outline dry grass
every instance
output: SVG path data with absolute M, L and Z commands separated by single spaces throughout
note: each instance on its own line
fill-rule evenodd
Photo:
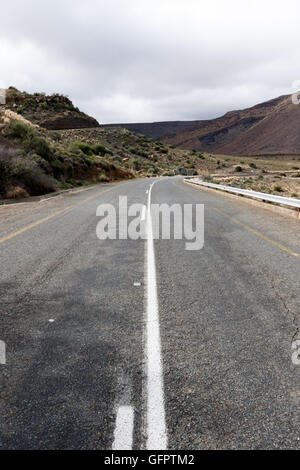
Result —
M 14 186 L 16 187 L 11 187 L 7 189 L 6 194 L 6 198 L 9 199 L 16 199 L 16 200 L 25 198 L 29 197 L 29 195 L 27 191 L 23 188 L 19 186 Z
M 262 175 L 245 175 L 241 176 L 235 175 L 225 175 L 215 174 L 211 176 L 213 182 L 235 187 L 261 192 L 289 197 L 298 198 L 300 197 L 300 177 L 286 176 L 283 174 L 265 173 Z

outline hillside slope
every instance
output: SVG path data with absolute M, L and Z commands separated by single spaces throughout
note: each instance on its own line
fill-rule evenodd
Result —
M 99 142 L 92 146 L 80 141 L 67 142 L 55 131 L 51 132 L 33 123 L 6 107 L 0 106 L 0 205 L 2 199 L 21 199 L 30 196 L 35 196 L 92 183 L 131 178 L 135 175 L 129 170 L 121 168 L 121 166 L 108 161 L 109 151 Z
M 10 109 L 19 114 L 29 121 L 42 127 L 49 130 L 73 129 L 84 128 L 99 127 L 98 121 L 82 112 L 74 106 L 72 102 L 68 97 L 58 94 L 54 94 L 49 96 L 42 93 L 38 93 L 30 94 L 25 92 L 21 92 L 14 87 L 10 87 L 6 92 L 6 109 Z
M 7 90 L 7 100 L 5 105 L 0 105 L 0 199 L 26 198 L 85 184 L 132 178 L 136 176 L 174 175 L 174 168 L 185 166 L 192 173 L 196 172 L 203 157 L 193 154 L 188 157 L 182 149 L 172 149 L 165 145 L 123 129 L 103 129 L 97 121 L 78 110 L 68 98 L 57 94 L 49 96 L 40 93 L 30 94 L 19 91 L 12 87 Z M 210 169 L 216 168 L 216 162 L 212 160 L 205 166 Z
M 118 125 L 153 138 L 161 140 L 168 144 L 183 148 L 194 149 L 199 151 L 233 155 L 260 155 L 276 154 L 289 155 L 300 154 L 300 107 L 293 104 L 290 96 L 282 96 L 243 110 L 232 111 L 217 119 L 202 121 L 150 123 L 146 124 L 124 124 Z

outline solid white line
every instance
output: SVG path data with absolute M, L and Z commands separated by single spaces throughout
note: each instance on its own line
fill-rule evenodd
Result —
M 146 219 L 146 207 L 144 204 L 142 213 L 141 217 L 141 221 L 145 221 Z
M 163 372 L 161 356 L 161 348 L 159 318 L 157 292 L 156 273 L 153 234 L 153 230 L 151 214 L 151 195 L 154 182 L 150 188 L 148 196 L 147 219 L 147 251 L 146 256 L 147 288 L 146 292 L 147 308 L 146 331 L 146 357 L 147 379 L 147 450 L 167 450 L 167 434 L 165 416 L 164 399 Z
M 119 406 L 117 414 L 116 425 L 114 435 L 114 440 L 112 450 L 132 450 L 133 437 L 134 417 L 134 411 L 132 406 Z

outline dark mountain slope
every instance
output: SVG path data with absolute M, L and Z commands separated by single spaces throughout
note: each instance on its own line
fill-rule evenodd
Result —
M 236 155 L 240 154 L 245 155 L 292 154 L 300 154 L 300 107 L 293 104 L 290 96 L 283 96 L 244 110 L 232 111 L 217 119 L 202 121 L 152 123 L 144 124 L 121 124 L 117 126 L 127 128 L 174 146 L 207 152 Z

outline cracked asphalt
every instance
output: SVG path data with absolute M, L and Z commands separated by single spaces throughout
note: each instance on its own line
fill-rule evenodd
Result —
M 145 339 L 145 240 L 99 240 L 96 236 L 96 207 L 102 203 L 118 204 L 118 196 L 128 196 L 128 203 L 146 203 L 151 178 L 94 187 L 81 193 L 63 195 L 47 201 L 0 208 L 0 266 L 0 340 L 5 341 L 7 350 L 6 365 L 0 365 L 0 449 L 112 449 L 118 405 L 131 405 L 134 409 L 133 449 L 144 449 L 146 440 Z M 154 244 L 156 264 L 168 449 L 300 449 L 300 366 L 292 363 L 292 342 L 300 338 L 300 259 L 270 243 L 268 239 L 280 244 L 291 252 L 300 253 L 299 221 L 214 192 L 187 185 L 179 178 L 160 178 L 152 189 L 152 203 L 205 204 L 205 244 L 201 251 L 185 251 L 185 240 L 156 240 Z

